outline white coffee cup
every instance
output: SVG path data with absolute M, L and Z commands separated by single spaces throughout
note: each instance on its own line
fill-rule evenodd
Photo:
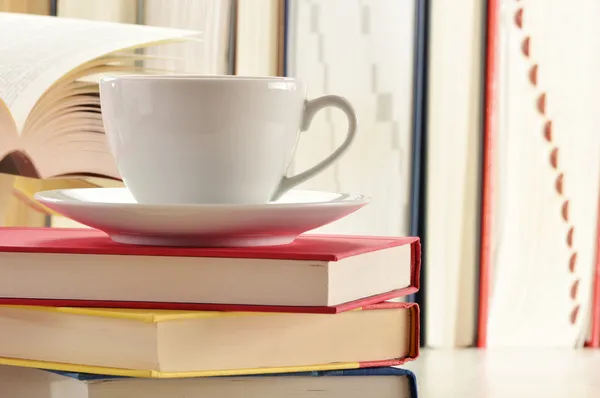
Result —
M 316 175 L 337 160 L 349 147 L 357 132 L 357 117 L 350 103 L 342 97 L 329 95 L 306 101 L 306 84 L 295 78 L 218 76 L 141 76 L 104 77 L 100 82 L 100 94 L 102 115 L 109 144 L 124 182 L 139 203 L 169 204 L 245 204 L 266 203 L 277 198 L 296 185 Z M 294 153 L 300 133 L 308 128 L 315 113 L 328 106 L 340 109 L 348 117 L 348 131 L 345 141 L 328 157 L 310 169 L 291 177 L 285 175 Z

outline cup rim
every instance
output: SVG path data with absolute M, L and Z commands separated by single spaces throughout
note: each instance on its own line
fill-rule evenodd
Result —
M 106 82 L 121 80 L 152 80 L 156 81 L 167 80 L 178 80 L 183 79 L 201 81 L 256 81 L 287 82 L 296 83 L 300 82 L 300 79 L 292 77 L 280 76 L 259 76 L 237 75 L 211 75 L 189 74 L 126 74 L 122 75 L 105 75 L 99 80 Z

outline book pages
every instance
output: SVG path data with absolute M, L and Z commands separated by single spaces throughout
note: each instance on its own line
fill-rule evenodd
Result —
M 408 234 L 410 182 L 412 104 L 415 1 L 403 0 L 296 0 L 291 3 L 287 59 L 289 76 L 299 77 L 308 83 L 308 99 L 327 94 L 344 95 L 356 109 L 359 119 L 359 133 L 349 151 L 331 167 L 303 184 L 300 188 L 340 192 L 359 192 L 372 196 L 373 202 L 354 214 L 321 228 L 317 232 L 390 235 L 403 235 Z M 345 140 L 347 123 L 342 113 L 333 109 L 326 109 L 315 116 L 308 131 L 301 133 L 296 154 L 287 175 L 295 175 L 313 166 L 333 152 Z
M 536 346 L 541 347 L 571 347 L 580 346 L 587 329 L 595 257 L 597 212 L 600 177 L 600 135 L 597 130 L 595 98 L 600 87 L 600 78 L 597 73 L 600 63 L 596 50 L 600 44 L 600 28 L 597 23 L 600 12 L 600 4 L 594 0 L 580 1 L 576 7 L 560 0 L 524 0 L 517 2 L 505 0 L 502 7 L 499 94 L 499 125 L 494 156 L 497 167 L 494 182 L 492 248 L 492 272 L 488 326 L 488 347 Z
M 66 18 L 53 18 L 21 14 L 0 13 L 0 35 L 3 39 L 0 45 L 0 97 L 6 104 L 11 112 L 18 130 L 21 131 L 27 117 L 40 96 L 59 79 L 83 63 L 115 51 L 199 35 L 199 32 L 105 22 L 100 22 Z
M 0 163 L 6 154 L 15 147 L 15 144 L 18 138 L 17 136 L 16 127 L 10 111 L 4 102 L 0 98 Z

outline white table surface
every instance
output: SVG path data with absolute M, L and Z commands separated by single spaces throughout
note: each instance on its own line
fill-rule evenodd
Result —
M 417 374 L 419 395 L 421 398 L 444 397 L 479 398 L 559 398 L 600 397 L 600 349 L 582 349 L 578 350 L 558 349 L 554 350 L 532 349 L 481 350 L 473 349 L 451 350 L 438 350 L 424 349 L 418 359 L 404 366 Z

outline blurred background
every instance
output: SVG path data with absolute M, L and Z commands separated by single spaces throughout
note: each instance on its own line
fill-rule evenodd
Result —
M 347 96 L 360 116 L 360 135 L 346 156 L 325 172 L 304 184 L 302 188 L 339 192 L 359 192 L 373 197 L 373 203 L 359 212 L 315 232 L 369 235 L 419 235 L 423 243 L 422 290 L 409 300 L 420 302 L 423 316 L 422 343 L 429 347 L 600 347 L 600 305 L 597 236 L 600 171 L 600 134 L 596 122 L 597 92 L 600 87 L 598 47 L 600 43 L 600 4 L 595 0 L 580 0 L 576 5 L 559 0 L 25 0 L 0 0 L 0 11 L 189 29 L 202 32 L 203 40 L 174 43 L 133 51 L 146 70 L 168 71 L 172 73 L 295 76 L 308 82 L 309 98 L 331 93 Z M 7 226 L 84 227 L 51 212 L 33 200 L 33 193 L 43 189 L 122 185 L 118 180 L 98 177 L 32 179 L 11 171 L 6 157 L 0 165 L 0 224 Z M 345 117 L 330 109 L 319 114 L 308 132 L 302 134 L 290 174 L 302 171 L 326 156 L 344 140 Z

